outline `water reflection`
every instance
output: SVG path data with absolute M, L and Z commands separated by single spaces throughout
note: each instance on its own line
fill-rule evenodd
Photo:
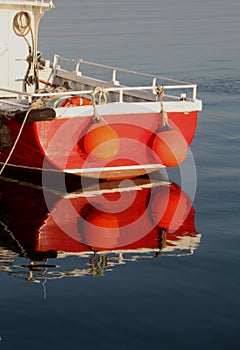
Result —
M 200 236 L 197 232 L 194 223 L 195 212 L 190 197 L 175 184 L 160 180 L 141 178 L 119 182 L 103 182 L 99 185 L 94 184 L 85 189 L 81 188 L 69 193 L 64 193 L 48 188 L 43 189 L 32 184 L 2 178 L 0 182 L 0 269 L 10 275 L 34 282 L 38 282 L 67 277 L 77 277 L 89 275 L 96 276 L 103 276 L 105 272 L 113 270 L 115 266 L 132 262 L 142 259 L 154 258 L 167 255 L 178 256 L 193 254 L 200 242 Z

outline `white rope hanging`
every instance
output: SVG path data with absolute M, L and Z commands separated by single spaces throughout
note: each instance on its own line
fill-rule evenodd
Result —
M 165 127 L 169 126 L 168 121 L 168 115 L 164 108 L 163 102 L 164 90 L 164 86 L 162 85 L 158 85 L 155 90 L 156 94 L 156 100 L 159 100 L 161 108 L 160 114 L 161 112 L 161 118 L 160 127 L 164 128 Z
M 91 93 L 91 97 L 93 106 L 94 112 L 93 116 L 95 121 L 98 122 L 99 122 L 101 118 L 104 122 L 105 122 L 103 118 L 98 114 L 96 106 L 96 100 L 95 96 L 98 95 L 99 95 L 98 101 L 98 105 L 101 105 L 107 103 L 107 99 L 108 91 L 107 91 L 103 88 L 99 87 L 95 87 L 92 91 Z

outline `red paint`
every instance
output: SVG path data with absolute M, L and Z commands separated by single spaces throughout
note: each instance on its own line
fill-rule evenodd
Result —
M 92 116 L 86 117 L 62 118 L 51 121 L 42 121 L 31 124 L 26 124 L 17 146 L 11 158 L 11 164 L 40 168 L 44 165 L 45 168 L 53 167 L 61 170 L 66 169 L 76 169 L 109 166 L 119 166 L 140 164 L 149 164 L 158 163 L 151 151 L 152 142 L 154 135 L 158 132 L 159 120 L 159 113 L 148 113 L 144 114 L 113 115 L 103 116 L 108 124 L 118 136 L 119 140 L 119 149 L 116 155 L 111 159 L 105 160 L 93 159 L 89 157 L 84 147 L 84 137 L 92 121 Z M 195 111 L 187 114 L 178 112 L 168 112 L 170 126 L 178 130 L 182 133 L 188 144 L 190 144 L 195 132 L 197 119 L 197 112 Z M 14 141 L 21 125 L 13 120 L 12 120 L 5 119 L 12 132 Z M 0 156 L 0 161 L 3 162 L 7 157 L 9 151 L 4 151 Z

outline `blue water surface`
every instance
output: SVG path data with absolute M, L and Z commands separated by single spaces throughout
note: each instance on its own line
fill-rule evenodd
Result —
M 240 282 L 239 278 L 240 258 L 239 250 L 240 246 L 239 222 L 240 196 L 239 113 L 240 73 L 239 65 L 240 49 L 239 41 L 240 9 L 238 0 L 204 0 L 200 1 L 186 0 L 150 1 L 136 0 L 90 0 L 86 2 L 75 0 L 55 0 L 56 8 L 45 15 L 41 23 L 39 45 L 45 57 L 50 58 L 56 53 L 71 58 L 81 57 L 87 60 L 151 73 L 162 74 L 198 83 L 198 95 L 203 101 L 203 110 L 199 115 L 198 128 L 191 148 L 197 171 L 197 189 L 194 201 L 194 208 L 196 212 L 195 224 L 201 236 L 201 243 L 191 256 L 164 256 L 154 259 L 144 259 L 115 266 L 112 271 L 107 271 L 103 277 L 95 278 L 90 275 L 74 278 L 53 279 L 45 284 L 30 283 L 2 270 L 0 274 L 1 285 L 0 292 L 0 348 L 5 349 L 111 349 L 145 350 L 153 347 L 157 349 L 226 350 L 240 349 Z M 79 266 L 78 257 L 67 257 L 63 259 L 52 258 L 49 262 L 66 269 Z M 22 265 L 27 263 L 23 257 L 17 261 Z M 173 181 L 176 175 L 173 170 L 170 176 Z

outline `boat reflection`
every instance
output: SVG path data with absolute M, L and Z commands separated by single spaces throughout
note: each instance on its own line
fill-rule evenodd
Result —
M 1 178 L 0 183 L 0 270 L 6 272 L 10 275 L 34 282 L 44 280 L 91 275 L 96 276 L 103 276 L 105 272 L 113 270 L 115 266 L 132 262 L 139 260 L 162 256 L 179 256 L 193 254 L 199 245 L 201 236 L 197 233 L 194 223 L 195 212 L 189 197 L 178 185 L 164 181 L 141 178 L 116 182 L 105 182 L 69 193 L 60 193 L 49 188 L 43 188 L 27 183 Z M 76 256 L 69 260 L 68 256 Z

